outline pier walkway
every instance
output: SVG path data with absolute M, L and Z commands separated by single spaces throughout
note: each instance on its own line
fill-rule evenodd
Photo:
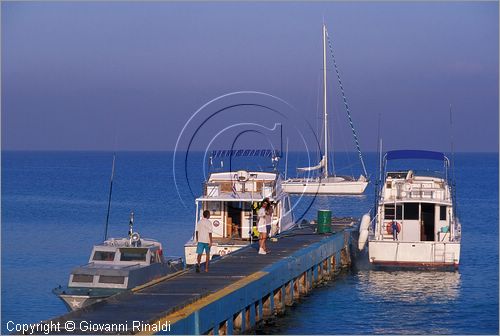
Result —
M 257 255 L 256 244 L 246 247 L 210 263 L 210 273 L 205 273 L 203 264 L 199 274 L 190 268 L 137 288 L 131 291 L 119 294 L 85 308 L 62 315 L 44 323 L 58 323 L 61 327 L 55 334 L 186 334 L 224 334 L 243 333 L 254 327 L 257 322 L 264 320 L 284 311 L 285 307 L 309 292 L 317 282 L 330 279 L 341 268 L 350 264 L 349 248 L 351 234 L 348 225 L 339 227 L 335 233 L 321 235 L 314 233 L 311 227 L 296 229 L 279 238 L 277 242 L 268 242 L 271 253 L 264 255 Z

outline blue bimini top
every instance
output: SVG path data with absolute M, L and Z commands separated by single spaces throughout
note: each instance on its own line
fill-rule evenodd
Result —
M 402 159 L 423 159 L 438 160 L 443 161 L 447 159 L 444 153 L 432 151 L 418 150 L 393 150 L 395 151 L 390 151 L 386 153 L 385 157 L 387 161 L 391 160 Z

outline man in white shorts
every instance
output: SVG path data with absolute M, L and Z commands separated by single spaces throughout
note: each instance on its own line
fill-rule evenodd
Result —
M 203 218 L 197 223 L 196 227 L 197 255 L 198 253 L 197 259 L 196 272 L 200 272 L 200 264 L 202 255 L 205 250 L 206 253 L 205 272 L 208 272 L 209 267 L 210 253 L 210 249 L 212 245 L 212 235 L 213 229 L 211 221 L 209 220 L 210 216 L 210 211 L 206 209 L 203 213 Z

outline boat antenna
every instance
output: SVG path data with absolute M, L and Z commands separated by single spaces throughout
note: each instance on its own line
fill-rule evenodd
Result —
M 285 180 L 287 179 L 287 175 L 288 159 L 289 142 L 288 136 L 287 138 L 286 145 L 286 149 L 285 166 L 285 173 L 284 178 Z
M 379 160 L 378 171 L 378 179 L 376 180 L 375 189 L 375 202 L 374 213 L 376 213 L 378 207 L 378 203 L 379 191 L 381 188 L 380 183 L 381 185 L 382 177 L 382 142 L 380 129 L 381 127 L 381 115 L 379 112 L 378 117 L 378 142 L 379 142 L 377 151 L 377 155 Z
M 382 147 L 381 128 L 381 115 L 379 112 L 378 119 L 378 136 L 379 144 L 378 148 L 379 166 L 379 171 L 378 184 L 380 184 L 382 179 Z
M 128 231 L 129 238 L 131 238 L 133 233 L 134 216 L 134 212 L 133 211 L 130 213 L 129 228 L 129 233 Z
M 453 128 L 452 109 L 452 104 L 450 103 L 449 107 L 449 111 L 450 129 L 450 135 L 451 149 L 452 163 L 450 164 L 452 171 L 452 178 L 453 182 L 455 178 L 454 167 L 454 147 Z
M 452 200 L 456 206 L 456 200 L 455 175 L 455 166 L 454 147 L 453 128 L 452 109 L 452 105 L 450 102 L 449 109 L 450 127 L 451 157 L 451 161 L 450 166 L 451 172 Z M 456 207 L 455 205 L 453 208 L 454 216 L 456 212 Z
M 114 176 L 115 164 L 116 153 L 113 153 L 112 168 L 111 176 L 110 181 L 110 186 L 108 200 L 107 214 L 106 219 L 105 228 L 104 241 L 107 240 L 108 231 L 108 227 L 110 211 L 111 199 L 112 195 L 113 181 Z

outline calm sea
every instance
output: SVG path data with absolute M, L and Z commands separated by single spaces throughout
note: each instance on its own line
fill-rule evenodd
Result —
M 479 154 L 461 153 L 455 155 L 458 205 L 458 211 L 463 229 L 461 263 L 459 272 L 372 271 L 363 264 L 315 291 L 287 312 L 285 316 L 259 329 L 258 333 L 303 334 L 499 334 L 498 297 L 498 246 L 498 205 L 498 154 Z M 112 154 L 101 152 L 2 152 L 1 298 L 2 316 L 2 333 L 7 333 L 6 322 L 31 323 L 66 313 L 64 304 L 51 293 L 51 289 L 67 282 L 69 273 L 73 267 L 87 262 L 92 245 L 103 240 L 111 169 Z M 162 242 L 168 255 L 182 255 L 184 243 L 192 233 L 194 222 L 194 196 L 200 193 L 204 172 L 202 154 L 176 155 L 176 165 L 172 164 L 173 154 L 162 152 L 121 152 L 117 155 L 109 229 L 109 237 L 123 236 L 127 233 L 130 210 L 135 212 L 135 228 L 145 237 L 156 238 Z M 314 218 L 317 209 L 328 207 L 338 216 L 360 216 L 371 209 L 374 199 L 372 185 L 364 197 L 344 197 L 294 198 L 296 218 Z M 337 157 L 337 166 L 349 166 L 357 161 L 355 155 Z M 289 165 L 295 167 L 306 163 L 303 155 L 291 152 Z M 372 176 L 376 175 L 376 154 L 368 154 L 367 167 Z M 249 164 L 242 159 L 232 165 L 239 168 Z M 269 169 L 269 162 L 262 161 L 260 168 Z M 349 167 L 340 173 L 352 173 Z

